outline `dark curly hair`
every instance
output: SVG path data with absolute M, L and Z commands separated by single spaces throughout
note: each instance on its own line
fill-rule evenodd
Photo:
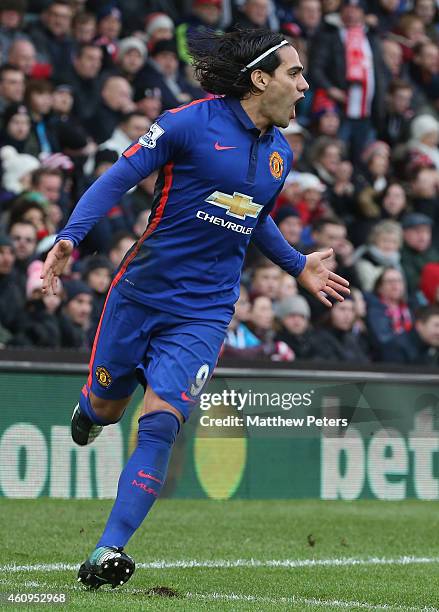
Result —
M 261 69 L 271 75 L 281 63 L 277 51 L 272 53 L 248 70 L 242 71 L 246 66 L 264 52 L 282 42 L 285 36 L 265 29 L 243 30 L 239 29 L 225 34 L 213 33 L 204 33 L 193 39 L 189 46 L 196 77 L 204 90 L 212 94 L 229 96 L 241 99 L 250 93 L 256 94 L 260 93 L 254 86 L 251 80 L 251 74 L 254 69 Z

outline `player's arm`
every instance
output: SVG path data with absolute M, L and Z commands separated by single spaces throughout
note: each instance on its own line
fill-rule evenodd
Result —
M 287 242 L 273 220 L 268 214 L 264 214 L 257 225 L 252 236 L 253 241 L 263 253 L 267 257 L 287 272 L 296 277 L 299 283 L 320 301 L 331 308 L 332 304 L 325 296 L 330 296 L 336 300 L 343 301 L 343 294 L 349 294 L 349 283 L 343 278 L 327 269 L 325 263 L 333 254 L 332 248 L 322 252 L 312 253 L 306 256 L 295 249 Z
M 96 223 L 114 206 L 119 202 L 121 197 L 145 177 L 122 155 L 114 165 L 93 183 L 80 199 L 76 205 L 65 227 L 58 233 L 56 242 L 63 240 L 68 240 L 76 247 L 84 238 Z
M 66 226 L 59 233 L 55 244 L 46 259 L 41 277 L 43 281 L 43 293 L 56 292 L 57 284 L 57 278 L 61 275 L 74 247 L 78 245 L 92 228 L 113 206 L 117 204 L 122 196 L 140 181 L 165 164 L 177 154 L 183 145 L 184 131 L 178 121 L 171 115 L 167 113 L 152 125 L 148 133 L 126 150 L 122 156 L 111 168 L 95 181 L 78 202 Z

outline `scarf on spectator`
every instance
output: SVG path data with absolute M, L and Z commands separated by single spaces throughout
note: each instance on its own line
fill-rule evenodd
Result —
M 394 267 L 401 270 L 400 258 L 401 256 L 399 251 L 391 253 L 383 253 L 377 246 L 370 244 L 372 245 L 362 245 L 354 252 L 354 264 L 361 259 L 365 259 L 371 262 L 376 266 L 390 267 Z
M 371 90 L 373 87 L 373 69 L 372 60 L 368 51 L 369 44 L 366 35 L 362 26 L 357 26 L 346 29 L 345 45 L 346 61 L 346 78 L 350 86 L 348 90 L 348 95 L 346 107 L 346 113 L 349 118 L 364 118 L 370 116 Z
M 393 332 L 398 335 L 411 330 L 413 326 L 412 316 L 408 307 L 406 304 L 402 302 L 397 305 L 393 304 L 389 304 L 382 300 L 386 307 L 386 314 L 391 320 Z
M 379 248 L 372 244 L 373 245 L 368 245 L 367 250 L 375 262 L 380 265 L 385 266 L 395 267 L 401 270 L 400 261 L 400 252 L 396 251 L 391 253 L 385 253 L 379 249 Z

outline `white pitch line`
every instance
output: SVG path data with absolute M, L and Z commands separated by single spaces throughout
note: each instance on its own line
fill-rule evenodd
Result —
M 392 612 L 439 612 L 439 609 L 431 606 L 404 606 L 396 604 L 373 604 L 365 602 L 356 601 L 334 600 L 323 600 L 319 598 L 307 598 L 294 595 L 287 597 L 264 597 L 260 596 L 231 593 L 196 593 L 188 592 L 183 596 L 188 599 L 203 601 L 238 601 L 261 604 L 272 604 L 276 605 L 293 604 L 327 608 L 328 606 L 351 610 L 354 609 L 372 610 Z M 17 584 L 17 588 L 21 588 L 26 587 L 50 589 L 54 587 L 47 582 L 27 581 L 23 583 Z M 75 584 L 58 585 L 58 590 L 63 592 L 68 591 L 83 592 L 83 588 Z M 138 593 L 138 589 L 133 589 L 124 587 L 124 592 L 128 595 Z M 7 579 L 0 579 L 0 585 L 6 586 L 11 584 L 11 581 Z
M 192 559 L 168 561 L 164 560 L 137 563 L 136 568 L 141 569 L 179 569 L 202 568 L 224 569 L 241 567 L 248 568 L 287 568 L 291 569 L 311 567 L 319 567 L 391 565 L 434 564 L 439 562 L 439 557 L 426 557 L 403 556 L 395 558 L 376 557 L 362 558 L 303 559 L 264 560 L 250 559 L 222 560 L 196 560 Z M 42 571 L 46 572 L 65 571 L 73 571 L 79 569 L 79 564 L 67 563 L 52 563 L 48 564 L 40 563 L 41 564 L 24 565 L 8 564 L 0 567 L 0 572 L 23 572 Z
M 232 593 L 228 594 L 218 593 L 193 593 L 190 592 L 186 593 L 186 598 L 207 601 L 236 601 L 266 604 L 295 604 L 315 606 L 327 608 L 328 606 L 351 610 L 354 609 L 379 610 L 409 612 L 439 612 L 438 608 L 430 607 L 408 606 L 403 606 L 395 604 L 372 604 L 358 601 L 324 600 L 316 598 L 306 598 L 298 596 L 282 597 L 275 598 L 246 595 Z

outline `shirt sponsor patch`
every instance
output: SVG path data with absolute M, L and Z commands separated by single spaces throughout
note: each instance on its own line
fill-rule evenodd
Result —
M 164 133 L 164 129 L 160 127 L 157 123 L 153 123 L 150 127 L 149 131 L 139 139 L 139 144 L 143 146 L 151 149 L 156 147 L 157 139 Z

